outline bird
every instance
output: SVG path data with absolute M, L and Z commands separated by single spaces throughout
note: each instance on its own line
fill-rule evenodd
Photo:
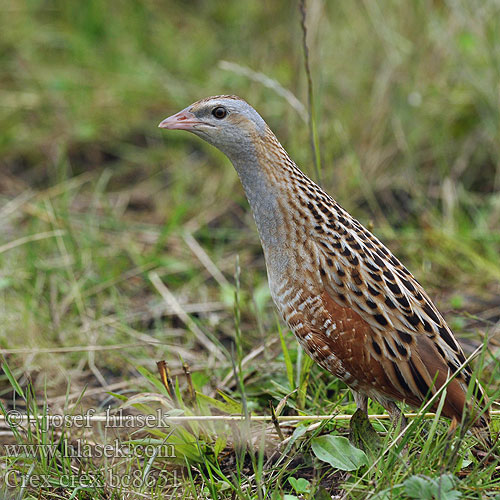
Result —
M 471 428 L 481 436 L 489 436 L 490 419 L 485 392 L 474 376 L 462 349 L 445 320 L 419 282 L 382 242 L 344 209 L 316 183 L 305 175 L 294 162 L 259 113 L 246 101 L 235 95 L 220 95 L 201 99 L 158 124 L 161 129 L 189 131 L 214 146 L 227 156 L 237 172 L 254 217 L 264 254 L 271 296 L 280 314 L 309 356 L 323 368 L 344 382 L 351 390 L 358 409 L 367 414 L 368 398 L 376 401 L 388 412 L 393 424 L 403 427 L 407 424 L 397 402 L 418 408 L 448 382 L 442 413 L 456 424 L 466 414 Z

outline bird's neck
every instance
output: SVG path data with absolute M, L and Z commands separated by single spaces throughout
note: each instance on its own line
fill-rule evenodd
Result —
M 283 243 L 287 237 L 286 230 L 288 214 L 287 205 L 287 199 L 289 198 L 287 177 L 291 168 L 296 168 L 284 149 L 269 129 L 265 137 L 259 138 L 253 143 L 251 148 L 247 148 L 242 152 L 230 158 L 239 176 L 252 211 L 267 259 L 275 248 L 283 248 Z

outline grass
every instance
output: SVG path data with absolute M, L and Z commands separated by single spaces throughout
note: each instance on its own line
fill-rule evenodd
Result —
M 405 435 L 406 454 L 399 453 L 395 435 L 385 419 L 372 421 L 383 442 L 370 456 L 370 465 L 346 472 L 319 460 L 313 450 L 319 436 L 347 436 L 347 422 L 338 420 L 282 422 L 169 421 L 164 425 L 126 427 L 126 418 L 160 412 L 175 416 L 247 414 L 282 417 L 354 413 L 355 406 L 345 386 L 309 361 L 277 317 L 270 299 L 260 244 L 236 174 L 221 153 L 186 134 L 164 134 L 155 127 L 165 117 L 206 94 L 237 93 L 256 106 L 297 163 L 314 178 L 314 161 L 303 111 L 285 90 L 304 103 L 314 94 L 315 133 L 323 186 L 346 208 L 385 241 L 430 293 L 469 353 L 489 337 L 479 377 L 494 400 L 500 386 L 497 358 L 500 284 L 500 197 L 498 84 L 499 78 L 498 7 L 494 1 L 473 2 L 306 2 L 311 88 L 305 75 L 300 10 L 286 2 L 120 2 L 116 5 L 95 0 L 79 3 L 56 1 L 6 4 L 0 48 L 0 348 L 3 358 L 0 391 L 2 414 L 17 410 L 37 418 L 35 425 L 2 426 L 0 457 L 5 498 L 218 498 L 277 499 L 289 494 L 299 498 L 416 498 L 493 498 L 499 495 L 498 461 L 482 462 L 468 452 L 475 439 L 460 432 L 449 436 L 445 419 L 416 417 Z M 125 417 L 116 428 L 94 419 L 89 427 L 48 425 L 48 415 L 106 415 L 106 410 Z M 125 456 L 78 458 L 64 452 L 64 445 L 109 446 L 132 450 Z M 166 359 L 171 383 L 161 383 L 155 362 Z M 44 445 L 13 452 L 6 444 Z M 374 403 L 369 412 L 383 413 Z M 141 451 L 160 450 L 147 457 Z

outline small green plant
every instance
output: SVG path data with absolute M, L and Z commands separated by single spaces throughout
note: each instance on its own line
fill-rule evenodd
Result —
M 301 494 L 308 493 L 310 490 L 310 482 L 304 478 L 299 478 L 297 479 L 293 477 L 289 477 L 288 480 L 291 485 L 297 494 Z
M 462 494 L 457 490 L 456 491 L 457 480 L 452 474 L 444 474 L 434 479 L 423 475 L 414 475 L 405 480 L 403 484 L 405 493 L 410 499 L 431 500 L 457 500 L 462 498 Z
M 369 464 L 368 459 L 365 452 L 353 446 L 346 437 L 340 436 L 326 435 L 313 438 L 311 442 L 312 450 L 317 458 L 328 463 L 333 467 L 345 471 L 351 471 L 356 470 L 363 466 Z

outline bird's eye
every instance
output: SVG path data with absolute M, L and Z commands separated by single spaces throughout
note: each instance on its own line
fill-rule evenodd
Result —
M 215 118 L 220 119 L 224 119 L 227 114 L 227 112 L 225 108 L 223 107 L 217 107 L 212 110 L 212 114 Z

